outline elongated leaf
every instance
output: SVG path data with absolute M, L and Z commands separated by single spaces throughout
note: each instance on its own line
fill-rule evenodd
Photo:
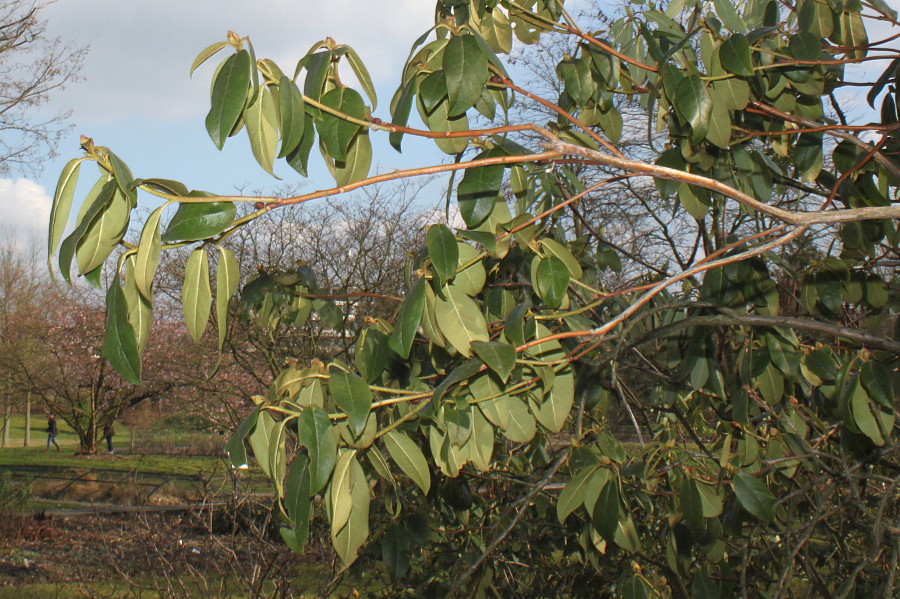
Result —
M 327 414 L 320 408 L 313 407 L 305 409 L 297 420 L 298 432 L 298 441 L 307 451 L 310 459 L 309 476 L 310 480 L 309 489 L 309 496 L 315 495 L 325 487 L 334 467 L 337 457 L 337 439 Z
M 69 218 L 81 165 L 84 158 L 77 158 L 68 162 L 61 172 L 55 192 L 51 209 L 48 239 L 48 268 L 50 265 L 50 260 L 61 240 Z
M 459 256 L 457 242 L 453 233 L 445 224 L 433 224 L 426 233 L 426 242 L 428 249 L 429 257 L 442 284 L 452 279 L 456 273 Z
M 356 450 L 343 450 L 339 456 L 337 461 L 329 490 L 329 496 L 331 503 L 331 527 L 333 536 L 340 531 L 348 522 L 353 506 L 352 496 L 350 492 L 350 466 L 354 459 Z
M 185 269 L 185 276 L 182 288 L 182 303 L 185 322 L 189 333 L 194 340 L 198 343 L 207 326 L 211 310 L 212 293 L 211 292 L 209 266 L 205 247 L 200 247 L 192 252 L 187 261 Z
M 582 470 L 568 482 L 559 496 L 557 503 L 557 515 L 560 525 L 564 523 L 566 519 L 574 510 L 583 505 L 587 483 L 598 466 L 594 466 Z
M 306 122 L 305 102 L 300 91 L 295 82 L 283 75 L 278 86 L 279 93 L 278 100 L 278 106 L 280 119 L 281 141 L 281 149 L 277 158 L 285 157 L 297 148 L 304 134 Z
M 300 454 L 292 461 L 285 480 L 284 491 L 284 505 L 288 515 L 294 524 L 292 531 L 293 535 L 289 544 L 295 552 L 302 552 L 308 539 L 310 522 L 312 513 L 312 503 L 309 490 L 310 484 L 309 475 L 310 461 L 307 456 Z
M 316 122 L 316 128 L 319 134 L 320 140 L 328 154 L 336 161 L 345 161 L 347 157 L 347 152 L 352 140 L 360 129 L 360 125 L 323 111 L 321 119 Z M 365 107 L 363 99 L 356 91 L 350 88 L 342 87 L 330 91 L 322 97 L 321 103 L 343 114 L 359 119 L 365 118 Z
M 213 202 L 209 203 L 182 203 L 161 237 L 161 241 L 168 242 L 182 240 L 190 241 L 204 239 L 217 235 L 230 225 L 236 213 L 236 206 L 230 202 Z
M 732 0 L 713 0 L 716 12 L 724 25 L 734 33 L 747 34 L 747 27 L 744 21 L 738 13 Z
M 130 208 L 134 208 L 137 203 L 137 193 L 134 187 L 134 177 L 129 167 L 115 154 L 111 151 L 107 151 L 107 156 L 112 168 L 113 174 L 121 193 L 127 197 L 130 203 Z
M 139 354 L 143 353 L 149 337 L 152 320 L 152 301 L 141 294 L 137 287 L 135 279 L 136 263 L 135 257 L 133 254 L 126 259 L 126 275 L 123 290 L 126 301 L 129 322 L 134 330 Z
M 278 129 L 279 117 L 274 98 L 268 88 L 262 88 L 256 101 L 245 109 L 243 119 L 247 132 L 252 152 L 259 165 L 267 172 L 274 175 L 273 168 L 278 146 Z
M 525 403 L 519 400 L 513 399 L 508 404 L 509 410 L 507 427 L 500 432 L 511 441 L 519 443 L 526 443 L 531 441 L 536 433 L 536 422 L 534 417 L 528 409 Z
M 220 253 L 217 270 L 216 299 L 216 311 L 218 331 L 218 346 L 220 353 L 223 348 L 227 333 L 227 326 L 228 306 L 231 298 L 239 286 L 240 278 L 239 266 L 232 251 L 217 245 Z
M 352 510 L 344 526 L 337 533 L 332 526 L 332 540 L 336 551 L 345 564 L 350 564 L 355 560 L 358 552 L 368 537 L 369 533 L 368 523 L 370 502 L 370 495 L 369 488 L 364 471 L 354 456 L 349 464 L 349 476 L 350 498 Z
M 371 109 L 374 111 L 377 107 L 377 95 L 370 75 L 361 59 L 355 51 L 351 48 L 347 46 L 345 56 L 364 91 L 368 97 L 371 103 Z
M 388 433 L 383 437 L 386 448 L 391 457 L 401 470 L 419 486 L 423 493 L 427 495 L 430 489 L 431 480 L 427 462 L 421 450 L 415 442 L 402 432 L 395 430 Z
M 389 347 L 404 359 L 408 357 L 412 344 L 421 321 L 425 306 L 425 288 L 426 282 L 422 279 L 418 279 L 409 291 L 397 318 L 394 330 L 389 339 Z
M 232 434 L 229 439 L 224 448 L 229 457 L 229 461 L 232 468 L 239 469 L 248 469 L 248 463 L 246 451 L 244 442 L 247 436 L 255 427 L 261 408 L 257 407 L 249 416 L 242 421 Z
M 127 305 L 123 291 L 120 285 L 118 276 L 115 276 L 110 284 L 106 299 L 106 332 L 101 354 L 125 380 L 136 385 L 141 383 L 141 362 L 135 332 L 128 320 Z
M 733 483 L 735 494 L 741 506 L 751 514 L 767 523 L 774 520 L 775 498 L 762 481 L 746 472 L 739 472 L 735 477 Z
M 273 479 L 273 473 L 271 469 L 271 463 L 269 459 L 271 447 L 275 441 L 275 430 L 278 424 L 267 410 L 260 410 L 253 430 L 249 437 L 250 446 L 252 450 L 257 463 L 269 479 Z
M 193 62 L 190 68 L 189 75 L 192 75 L 195 70 L 207 60 L 219 51 L 229 45 L 228 42 L 221 41 L 211 44 L 199 53 Z
M 372 393 L 365 381 L 357 375 L 345 372 L 332 366 L 329 371 L 330 376 L 329 383 L 329 389 L 334 400 L 338 407 L 348 415 L 348 424 L 355 437 L 359 435 L 365 427 L 372 403 Z
M 351 142 L 344 161 L 327 162 L 330 169 L 333 165 L 333 173 L 337 185 L 342 186 L 362 180 L 368 176 L 371 166 L 373 155 L 372 145 L 368 130 L 362 128 Z
M 675 108 L 684 121 L 690 124 L 692 131 L 692 137 L 695 143 L 703 139 L 709 130 L 709 121 L 712 109 L 712 100 L 707 90 L 706 83 L 697 76 L 692 75 L 682 79 L 676 89 L 674 101 Z
M 398 91 L 397 99 L 393 106 L 391 116 L 393 124 L 404 127 L 407 125 L 413 102 L 415 98 L 416 78 L 412 77 Z M 400 152 L 403 132 L 399 131 L 394 131 L 389 134 L 389 142 L 393 148 Z
M 504 170 L 502 166 L 476 167 L 467 171 L 457 188 L 457 197 L 460 213 L 467 225 L 471 228 L 477 227 L 490 215 L 497 200 L 503 178 Z
M 121 240 L 127 229 L 130 219 L 131 205 L 127 199 L 113 182 L 109 182 L 103 189 L 112 190 L 112 194 L 96 216 L 87 224 L 77 242 L 75 252 L 79 270 L 83 275 L 93 271 L 103 264 Z
M 448 90 L 449 116 L 453 117 L 463 113 L 473 106 L 480 96 L 488 75 L 488 60 L 474 35 L 458 35 L 451 39 L 444 50 L 442 66 Z
M 604 486 L 594 506 L 592 517 L 593 526 L 602 537 L 609 542 L 613 542 L 620 515 L 620 504 L 618 483 L 614 480 Z
M 549 392 L 534 414 L 540 424 L 553 433 L 559 432 L 565 424 L 574 403 L 575 386 L 573 369 L 570 365 L 566 365 L 556 374 Z
M 435 311 L 437 323 L 444 337 L 465 357 L 471 357 L 472 353 L 471 346 L 471 341 L 489 341 L 486 321 L 475 301 L 451 284 L 444 289 L 444 298 L 436 298 Z
M 160 219 L 165 205 L 156 209 L 148 218 L 144 225 L 135 259 L 135 283 L 142 296 L 152 301 L 152 284 L 158 267 L 161 251 Z
M 218 149 L 222 149 L 225 141 L 234 128 L 243 111 L 251 80 L 251 71 L 253 67 L 250 55 L 247 50 L 242 50 L 226 59 L 216 76 L 211 95 L 211 108 L 206 118 L 206 127 L 210 137 Z
M 559 308 L 565 297 L 570 280 L 569 271 L 565 264 L 559 259 L 554 256 L 548 256 L 539 260 L 536 272 L 535 290 L 547 306 L 553 309 Z

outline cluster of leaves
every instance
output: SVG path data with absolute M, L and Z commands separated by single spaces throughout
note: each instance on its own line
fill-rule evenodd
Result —
M 408 290 L 394 319 L 368 318 L 349 361 L 286 365 L 226 447 L 236 468 L 248 465 L 245 440 L 274 486 L 285 523 L 281 536 L 301 552 L 315 511 L 325 512 L 335 549 L 346 566 L 380 560 L 388 576 L 437 594 L 557 584 L 572 572 L 565 593 L 595 593 L 597 580 L 624 596 L 787 596 L 801 593 L 888 594 L 900 559 L 885 523 L 896 517 L 896 397 L 900 289 L 896 275 L 898 191 L 897 59 L 868 45 L 863 8 L 896 25 L 898 16 L 882 2 L 682 0 L 630 10 L 602 32 L 587 32 L 554 0 L 439 0 L 435 27 L 415 42 L 390 108 L 391 124 L 371 116 L 377 100 L 362 61 L 349 47 L 326 40 L 313 46 L 290 78 L 235 34 L 201 52 L 191 69 L 230 46 L 214 76 L 207 128 L 217 147 L 245 128 L 256 160 L 270 173 L 278 157 L 304 175 L 315 140 L 339 187 L 293 198 L 255 198 L 257 211 L 236 219 L 235 199 L 190 191 L 178 182 L 135 179 L 114 153 L 85 141 L 86 156 L 69 163 L 60 182 L 51 219 L 51 254 L 62 238 L 81 160 L 97 160 L 102 173 L 59 253 L 65 278 L 73 258 L 89 280 L 123 240 L 138 188 L 166 200 L 147 220 L 138 244 L 126 244 L 109 290 L 105 356 L 128 379 L 137 381 L 160 251 L 199 242 L 187 262 L 182 300 L 189 332 L 199 339 L 213 305 L 207 245 L 218 246 L 216 305 L 220 348 L 239 270 L 223 240 L 268 211 L 372 183 L 369 131 L 386 131 L 398 150 L 404 134 L 431 138 L 455 163 L 397 174 L 465 170 L 454 189 L 464 228 L 433 224 L 406 273 Z M 606 270 L 634 257 L 614 249 L 573 209 L 622 179 L 654 176 L 654 209 L 688 219 L 703 250 L 672 275 L 662 263 L 612 290 Z M 263 327 L 305 322 L 313 312 L 337 330 L 343 319 L 335 303 L 324 300 L 311 271 L 262 272 L 243 286 L 240 308 Z M 843 65 L 872 59 L 891 63 L 869 93 L 871 103 L 894 81 L 882 104 L 881 141 L 873 147 L 824 105 L 844 83 Z M 514 43 L 535 44 L 545 32 L 572 37 L 577 50 L 558 61 L 561 97 L 547 101 L 514 84 L 500 59 Z M 650 152 L 626 156 L 621 147 L 624 102 L 645 111 Z M 473 109 L 486 119 L 507 121 L 514 97 L 549 108 L 552 121 L 472 129 Z M 373 106 L 338 77 L 346 60 Z M 810 244 L 812 258 L 799 262 L 789 248 L 797 240 Z M 636 431 L 627 437 L 610 424 L 624 412 Z M 527 575 L 516 569 L 522 557 L 541 567 Z M 161 215 L 172 202 L 180 206 L 164 228 Z M 413 103 L 426 129 L 409 127 Z M 665 137 L 666 149 L 654 151 L 657 131 Z

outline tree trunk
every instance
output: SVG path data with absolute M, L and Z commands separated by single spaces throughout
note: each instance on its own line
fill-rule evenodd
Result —
M 27 447 L 30 445 L 31 421 L 31 391 L 26 392 L 25 415 L 25 426 L 23 446 Z
M 92 429 L 87 431 L 82 435 L 79 436 L 79 449 L 78 453 L 82 455 L 93 455 L 97 453 L 97 438 Z
M 10 430 L 12 410 L 11 399 L 7 394 L 4 404 L 2 440 L 2 447 L 8 447 L 10 442 Z

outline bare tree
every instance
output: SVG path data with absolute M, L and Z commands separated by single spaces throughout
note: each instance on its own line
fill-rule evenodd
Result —
M 0 0 L 0 175 L 6 175 L 14 171 L 33 173 L 38 170 L 43 160 L 54 157 L 59 140 L 68 127 L 69 112 L 48 115 L 40 113 L 40 107 L 45 104 L 52 93 L 60 90 L 77 78 L 87 51 L 87 47 L 66 45 L 57 37 L 48 37 L 46 33 L 46 21 L 41 18 L 41 11 L 53 2 L 31 2 L 19 0 Z

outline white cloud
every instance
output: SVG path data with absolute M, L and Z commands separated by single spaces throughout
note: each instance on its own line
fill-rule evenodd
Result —
M 29 179 L 20 178 L 15 180 L 7 179 L 0 179 L 0 214 L 2 218 L 0 225 L 23 237 L 29 237 L 36 234 L 43 234 L 48 224 L 52 199 L 47 193 L 43 186 Z
M 433 24 L 433 3 L 421 0 L 271 0 L 256 2 L 229 0 L 157 0 L 153 2 L 110 0 L 93 0 L 88 8 L 85 2 L 58 2 L 45 9 L 49 33 L 60 36 L 67 43 L 92 45 L 82 73 L 85 79 L 52 98 L 48 111 L 71 109 L 78 126 L 103 124 L 133 117 L 171 119 L 201 114 L 207 110 L 209 82 L 212 66 L 188 79 L 188 66 L 201 49 L 224 38 L 229 29 L 251 38 L 259 58 L 273 58 L 288 74 L 313 43 L 328 36 L 354 47 L 366 63 L 377 86 L 389 94 L 398 81 L 400 64 L 405 58 L 412 42 Z M 385 106 L 390 98 L 379 98 Z

